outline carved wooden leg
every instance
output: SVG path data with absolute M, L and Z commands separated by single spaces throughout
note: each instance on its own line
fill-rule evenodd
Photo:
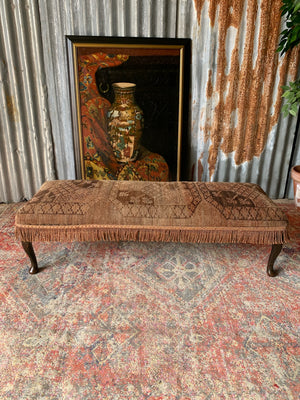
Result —
M 31 274 L 35 274 L 39 271 L 36 258 L 33 247 L 31 242 L 23 242 L 22 240 L 22 246 L 24 250 L 30 259 L 31 263 L 31 268 L 30 266 L 29 273 Z
M 277 257 L 281 251 L 283 245 L 281 244 L 273 244 L 272 247 L 268 262 L 267 270 L 267 274 L 271 277 L 273 277 L 277 276 L 279 271 L 278 270 L 274 270 L 273 267 L 275 261 Z

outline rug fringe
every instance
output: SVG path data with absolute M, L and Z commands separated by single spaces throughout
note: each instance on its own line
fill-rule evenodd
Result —
M 234 229 L 227 228 L 222 230 L 213 228 L 204 230 L 191 228 L 170 228 L 120 227 L 96 227 L 91 225 L 85 226 L 50 226 L 44 227 L 27 225 L 15 226 L 15 232 L 17 239 L 28 242 L 41 241 L 56 241 L 60 242 L 83 241 L 125 241 L 156 242 L 180 242 L 203 243 L 229 243 L 268 244 L 280 244 L 285 243 L 288 239 L 288 234 L 286 230 L 281 229 L 268 231 L 256 229 L 251 232 L 248 227 L 244 229 L 240 228 Z

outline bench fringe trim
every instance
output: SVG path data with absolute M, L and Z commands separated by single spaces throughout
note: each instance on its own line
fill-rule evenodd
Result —
M 16 225 L 15 232 L 17 239 L 25 242 L 44 241 L 56 241 L 60 242 L 83 241 L 111 241 L 172 242 L 211 243 L 237 243 L 269 245 L 272 244 L 283 244 L 289 240 L 287 231 L 280 228 L 275 228 L 269 231 L 264 228 L 255 228 L 252 231 L 247 228 L 242 228 L 232 229 L 228 228 L 218 229 L 171 228 L 120 227 L 96 227 L 92 225 L 78 226 L 48 226 Z

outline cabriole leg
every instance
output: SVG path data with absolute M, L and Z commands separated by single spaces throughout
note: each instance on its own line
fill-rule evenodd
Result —
M 31 268 L 30 266 L 29 273 L 31 274 L 35 274 L 39 271 L 36 258 L 33 247 L 31 242 L 23 242 L 22 240 L 22 246 L 24 250 L 30 259 L 31 263 Z
M 267 270 L 267 274 L 271 277 L 274 277 L 278 275 L 279 270 L 274 270 L 273 267 L 275 261 L 277 257 L 281 251 L 283 245 L 281 244 L 273 244 L 272 247 L 268 262 Z

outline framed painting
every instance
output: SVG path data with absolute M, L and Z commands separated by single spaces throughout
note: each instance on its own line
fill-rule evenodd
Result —
M 186 179 L 185 172 L 186 162 L 184 158 L 188 127 L 190 71 L 190 39 L 135 38 L 113 37 L 67 36 L 68 62 L 75 155 L 76 173 L 78 179 L 119 179 L 169 181 Z

